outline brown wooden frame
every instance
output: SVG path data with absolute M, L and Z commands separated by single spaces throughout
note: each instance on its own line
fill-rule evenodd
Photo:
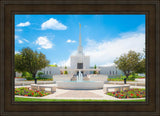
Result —
M 160 97 L 159 93 L 160 89 L 159 83 L 160 85 L 160 72 L 159 74 L 160 64 L 159 58 L 160 52 L 160 28 L 160 9 L 159 11 L 160 4 L 159 0 L 125 0 L 127 1 L 119 0 L 75 0 L 77 1 L 69 0 L 20 0 L 11 0 L 13 1 L 5 0 L 1 0 L 1 17 L 0 21 L 1 26 L 0 43 L 0 65 L 1 63 L 0 72 L 0 97 L 1 115 L 64 115 L 113 115 L 160 115 Z M 146 75 L 146 80 L 147 98 L 146 102 L 140 102 L 136 103 L 132 102 L 88 102 L 14 102 L 14 65 L 14 14 L 145 14 L 146 16 Z

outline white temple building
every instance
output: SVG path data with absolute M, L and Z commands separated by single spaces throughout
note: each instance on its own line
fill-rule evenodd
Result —
M 85 54 L 83 52 L 83 48 L 81 44 L 81 24 L 80 26 L 79 41 L 79 46 L 78 47 L 77 54 L 75 56 L 71 56 L 70 59 L 70 68 L 73 69 L 89 69 L 90 67 L 90 56 L 85 56 Z M 88 74 L 90 72 L 86 71 L 85 70 L 85 74 Z

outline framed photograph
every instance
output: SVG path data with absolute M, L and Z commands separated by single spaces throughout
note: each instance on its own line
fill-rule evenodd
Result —
M 129 115 L 159 115 L 159 46 L 159 1 L 153 1 L 112 1 L 108 0 L 104 1 L 95 1 L 91 0 L 83 1 L 59 1 L 53 0 L 41 1 L 30 1 L 26 0 L 20 1 L 11 1 L 5 0 L 1 2 L 1 91 L 1 115 L 22 115 L 26 114 L 45 115 Z

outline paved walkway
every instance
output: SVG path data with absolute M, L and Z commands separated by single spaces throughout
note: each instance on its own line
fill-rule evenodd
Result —
M 56 89 L 56 92 L 53 94 L 46 96 L 42 97 L 45 99 L 101 99 L 114 100 L 119 99 L 105 94 L 104 94 L 102 89 L 98 90 L 70 90 L 60 89 Z

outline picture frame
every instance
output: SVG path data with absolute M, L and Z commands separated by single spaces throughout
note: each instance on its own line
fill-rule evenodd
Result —
M 15 0 L 11 1 L 7 0 L 3 0 L 1 3 L 1 36 L 0 43 L 1 53 L 0 51 L 1 57 L 0 61 L 1 67 L 1 76 L 0 81 L 1 85 L 0 87 L 1 93 L 0 98 L 1 110 L 1 115 L 64 115 L 147 115 L 160 115 L 160 110 L 159 103 L 160 105 L 159 86 L 160 83 L 159 78 L 160 77 L 159 70 L 159 66 L 160 44 L 159 37 L 160 29 L 159 31 L 160 23 L 159 18 L 160 13 L 159 9 L 160 5 L 159 1 L 155 0 L 138 0 L 134 1 L 128 0 L 129 1 L 115 0 L 111 1 L 111 0 L 100 1 L 96 0 L 81 0 L 75 1 L 65 0 L 37 0 L 33 1 L 25 0 Z M 14 91 L 14 28 L 14 14 L 26 14 L 145 14 L 146 16 L 146 87 L 147 95 L 145 103 L 139 102 L 102 102 L 15 102 L 13 93 Z

